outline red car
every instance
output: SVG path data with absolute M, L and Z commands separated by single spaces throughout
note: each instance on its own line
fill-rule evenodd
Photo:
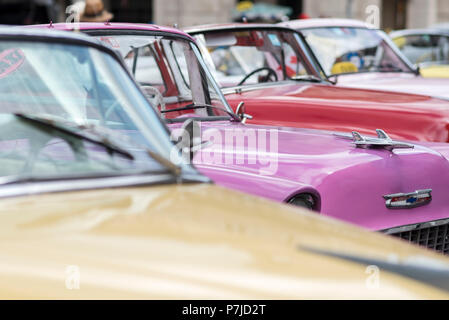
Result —
M 364 134 L 372 134 L 376 128 L 382 128 L 396 139 L 441 142 L 449 142 L 449 101 L 431 96 L 337 86 L 328 79 L 308 46 L 300 34 L 291 29 L 279 26 L 254 24 L 203 25 L 185 30 L 195 37 L 207 62 L 221 86 L 230 105 L 235 109 L 243 102 L 248 116 L 248 123 L 298 127 L 337 131 L 357 131 Z

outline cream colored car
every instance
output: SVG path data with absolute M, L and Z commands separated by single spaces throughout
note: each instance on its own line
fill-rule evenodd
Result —
M 449 266 L 447 258 L 411 246 L 401 241 L 379 234 L 369 232 L 295 208 L 203 183 L 186 185 L 171 185 L 134 188 L 107 189 L 17 197 L 1 200 L 0 249 L 0 297 L 4 299 L 29 298 L 38 299 L 317 299 L 448 299 Z

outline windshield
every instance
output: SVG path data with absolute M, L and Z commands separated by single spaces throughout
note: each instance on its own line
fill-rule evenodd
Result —
M 0 181 L 16 178 L 25 177 L 34 179 L 124 174 L 142 172 L 155 172 L 168 171 L 159 161 L 148 154 L 155 153 L 166 159 L 170 159 L 172 144 L 165 127 L 126 72 L 112 56 L 96 49 L 84 46 L 47 42 L 3 41 L 0 44 Z
M 301 48 L 300 40 L 295 32 L 262 29 L 260 30 L 224 31 L 199 34 L 195 36 L 204 58 L 213 72 L 214 76 L 222 87 L 253 84 L 264 82 L 273 82 L 287 80 L 302 76 L 318 76 L 312 67 L 308 64 Z
M 195 117 L 202 121 L 217 120 L 227 120 L 232 119 L 228 112 L 232 112 L 211 78 L 200 64 L 196 48 L 190 41 L 169 37 L 141 35 L 104 35 L 97 38 L 119 51 L 129 69 L 141 87 L 147 98 L 167 122 L 182 122 L 191 117 Z
M 423 34 L 421 35 L 416 35 L 400 36 L 392 39 L 406 57 L 414 64 L 424 64 L 428 63 L 449 64 L 449 37 L 436 35 Z
M 360 28 L 334 27 L 326 27 L 322 28 L 314 28 L 301 30 L 306 39 L 316 56 L 325 72 L 328 76 L 337 74 L 348 73 L 381 72 L 413 72 L 394 51 L 377 30 L 373 30 Z

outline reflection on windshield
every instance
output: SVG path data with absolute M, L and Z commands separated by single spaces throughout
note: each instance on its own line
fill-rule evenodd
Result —
M 169 160 L 172 145 L 165 128 L 132 81 L 116 61 L 109 55 L 92 48 L 64 44 L 36 43 L 5 41 L 0 44 L 0 176 L 54 177 L 70 175 L 84 175 L 129 173 L 147 171 L 166 171 L 165 167 L 148 155 L 148 149 Z M 96 144 L 72 135 L 65 135 L 57 130 L 21 119 L 14 114 L 30 115 L 74 128 L 82 135 L 94 129 L 106 143 Z M 111 152 L 106 141 L 116 142 L 124 147 L 125 151 L 133 154 L 132 159 L 116 152 Z
M 423 34 L 421 35 L 416 35 L 402 36 L 394 38 L 395 43 L 406 57 L 414 64 L 432 63 L 432 62 L 440 64 L 449 64 L 449 37 L 436 35 Z
M 377 72 L 412 72 L 397 55 L 385 41 L 381 35 L 375 30 L 356 28 L 330 27 L 318 28 L 306 29 L 301 31 L 304 35 L 308 43 L 311 47 L 327 75 L 346 73 Z
M 118 50 L 124 58 L 126 64 L 140 85 L 147 98 L 165 120 L 172 122 L 181 122 L 191 117 L 199 117 L 203 120 L 229 120 L 229 107 L 214 87 L 212 81 L 201 67 L 197 57 L 190 42 L 179 39 L 166 38 L 158 36 L 118 35 L 98 36 L 101 41 Z M 187 107 L 192 105 L 199 106 L 209 105 L 213 107 Z
M 245 84 L 253 84 L 262 82 L 279 81 L 290 79 L 300 76 L 314 75 L 313 71 L 309 70 L 306 64 L 301 57 L 299 45 L 295 36 L 295 33 L 272 30 L 248 30 L 250 31 L 224 32 L 214 32 L 196 35 L 196 39 L 200 46 L 203 55 L 214 75 L 222 87 L 230 87 Z
M 1 157 L 0 176 L 35 176 L 44 177 L 67 176 L 77 174 L 93 174 L 118 172 L 129 169 L 134 167 L 132 160 L 121 154 L 107 152 L 106 148 L 73 136 L 47 129 L 41 126 L 34 125 L 13 115 L 3 115 L 0 130 L 0 152 Z

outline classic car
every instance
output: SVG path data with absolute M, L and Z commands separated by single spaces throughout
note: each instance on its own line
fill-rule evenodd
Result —
M 393 40 L 396 45 L 401 51 L 414 65 L 419 67 L 420 74 L 425 77 L 434 77 L 449 78 L 449 31 L 444 31 L 436 29 L 409 29 L 405 30 L 400 30 L 392 32 L 389 35 Z
M 350 131 L 355 130 L 363 134 L 372 135 L 377 128 L 382 128 L 393 138 L 416 141 L 449 142 L 449 101 L 425 95 L 421 95 L 346 87 L 340 84 L 342 79 L 351 75 L 341 76 L 336 84 L 327 79 L 311 51 L 300 35 L 291 29 L 270 25 L 240 24 L 199 26 L 186 29 L 197 41 L 205 60 L 219 82 L 230 105 L 235 111 L 241 102 L 245 103 L 247 113 L 253 117 L 247 123 L 319 129 L 337 131 Z M 409 73 L 385 73 L 394 77 L 410 77 Z M 371 76 L 370 72 L 354 76 Z
M 449 198 L 445 196 L 449 191 L 449 163 L 445 157 L 449 155 L 449 144 L 431 144 L 427 146 L 394 141 L 382 130 L 377 131 L 378 138 L 365 137 L 356 132 L 349 134 L 317 131 L 313 130 L 248 124 L 243 105 L 235 115 L 227 103 L 210 73 L 194 41 L 188 35 L 151 25 L 110 23 L 106 24 L 79 24 L 80 30 L 98 39 L 119 53 L 152 104 L 158 111 L 172 132 L 172 138 L 183 151 L 184 160 L 191 160 L 198 170 L 220 185 L 277 201 L 305 207 L 325 215 L 344 220 L 372 230 L 379 230 L 405 238 L 417 232 L 422 235 L 419 239 L 414 236 L 407 240 L 422 244 L 441 252 L 449 253 L 449 240 L 444 236 L 449 224 Z M 50 26 L 55 29 L 70 29 L 70 25 L 61 24 Z
M 449 260 L 432 252 L 299 209 L 215 186 L 188 163 L 172 163 L 174 148 L 166 128 L 133 80 L 118 55 L 92 38 L 73 33 L 15 28 L 0 28 L 0 117 L 1 121 L 0 148 L 0 238 L 0 299 L 171 299 L 344 298 L 448 299 L 449 295 Z
M 310 47 L 319 61 L 326 75 L 336 82 L 340 86 L 386 90 L 427 95 L 449 99 L 449 79 L 439 78 L 424 78 L 419 71 L 399 50 L 387 34 L 371 25 L 361 21 L 348 19 L 306 19 L 304 20 L 294 20 L 281 23 L 281 25 L 289 27 L 301 32 Z

